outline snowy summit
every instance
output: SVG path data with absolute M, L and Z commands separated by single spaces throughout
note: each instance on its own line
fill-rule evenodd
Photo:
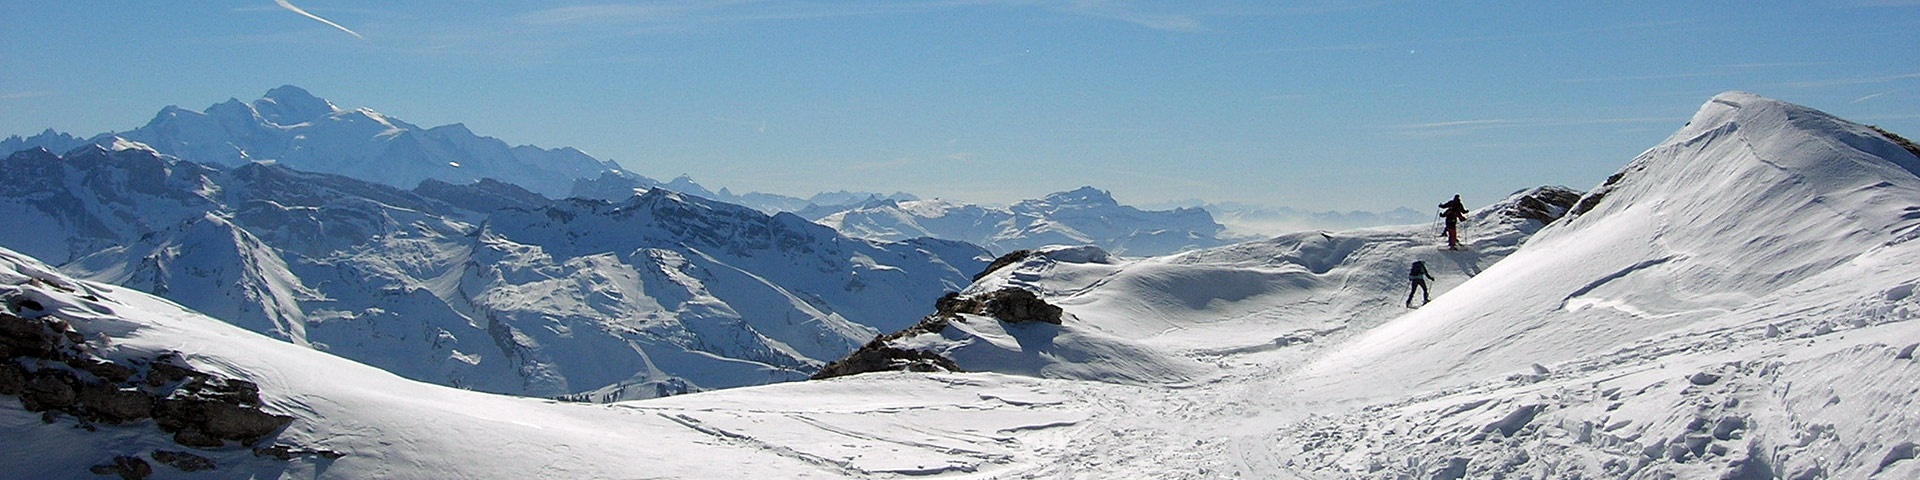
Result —
M 129 131 L 99 134 L 87 142 L 102 145 L 129 140 L 151 146 L 155 151 L 190 161 L 234 167 L 253 162 L 274 162 L 300 170 L 341 175 L 407 189 L 428 178 L 462 185 L 486 178 L 508 181 L 553 198 L 568 195 L 577 180 L 595 178 L 605 173 L 633 176 L 611 162 L 604 162 L 572 148 L 546 149 L 528 145 L 510 146 L 497 138 L 478 136 L 461 124 L 423 128 L 366 108 L 343 109 L 298 87 L 285 84 L 248 103 L 232 98 L 197 112 L 173 106 L 165 107 L 145 125 Z M 0 142 L 3 154 L 39 146 L 60 154 L 78 146 L 65 135 L 50 131 L 31 137 Z

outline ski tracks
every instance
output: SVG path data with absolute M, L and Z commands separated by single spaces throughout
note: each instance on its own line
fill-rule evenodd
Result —
M 893 394 L 905 396 L 875 403 L 871 397 L 852 399 L 853 405 L 829 401 L 812 405 L 692 407 L 633 404 L 627 407 L 650 413 L 712 439 L 714 444 L 796 460 L 820 468 L 813 473 L 791 472 L 797 477 L 868 478 L 928 477 L 957 478 L 1057 475 L 1060 449 L 1087 429 L 1090 410 L 1079 387 L 1060 382 L 1005 378 L 986 382 L 948 382 L 939 377 L 928 377 L 929 381 Z M 857 377 L 842 383 L 858 383 Z

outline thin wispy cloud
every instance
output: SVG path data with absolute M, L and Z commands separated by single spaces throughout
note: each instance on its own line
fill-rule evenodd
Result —
M 1204 25 L 1196 18 L 1188 14 L 1144 11 L 1128 2 L 1116 1 L 1083 0 L 1062 2 L 1049 7 L 1057 11 L 1074 15 L 1118 21 L 1132 24 L 1156 30 L 1192 32 L 1205 30 Z
M 1625 32 L 1675 30 L 1692 27 L 1693 22 L 1669 21 L 1617 25 L 1573 30 L 1548 30 L 1513 33 L 1479 34 L 1447 37 L 1421 38 L 1389 42 L 1361 42 L 1319 45 L 1304 45 L 1252 50 L 1248 54 L 1309 53 L 1357 51 L 1405 51 L 1409 53 L 1438 46 L 1454 46 L 1478 44 L 1509 44 L 1554 38 L 1590 36 Z M 1350 8 L 1374 8 L 1381 5 L 1356 3 Z
M 1896 92 L 1892 91 L 1888 91 L 1886 92 L 1876 93 L 1860 97 L 1848 103 L 1857 104 L 1865 102 L 1875 98 L 1887 95 Z
M 1780 86 L 1800 88 L 1874 84 L 1913 79 L 1920 79 L 1920 72 L 1908 74 L 1836 79 L 1782 83 Z
M 1833 62 L 1774 62 L 1770 63 L 1753 63 L 1731 64 L 1718 65 L 1717 68 L 1732 69 L 1756 69 L 1779 68 L 1802 68 L 1828 66 L 1833 65 Z
M 1348 44 L 1314 45 L 1263 49 L 1246 52 L 1253 55 L 1284 53 L 1308 53 L 1331 52 L 1394 50 L 1406 49 L 1404 46 L 1386 43 L 1346 43 Z
M 1586 78 L 1564 79 L 1563 83 L 1608 83 L 1682 79 L 1707 77 L 1717 75 L 1709 73 L 1679 73 L 1675 74 L 1665 74 L 1630 76 L 1602 77 Z
M 1389 131 L 1410 136 L 1429 137 L 1462 135 L 1486 130 L 1520 128 L 1558 128 L 1582 126 L 1667 123 L 1685 121 L 1680 117 L 1620 117 L 1615 118 L 1565 119 L 1484 119 L 1448 121 L 1395 125 L 1384 127 Z
M 320 17 L 292 4 L 286 0 L 274 0 L 277 5 L 284 9 L 322 23 L 349 34 L 357 38 L 364 40 L 364 36 L 348 28 L 330 20 Z
M 45 91 L 28 91 L 24 92 L 0 93 L 0 100 L 12 100 L 36 98 L 47 97 L 55 95 L 55 92 Z
M 1920 114 L 1889 114 L 1887 115 L 1868 115 L 1849 117 L 1853 120 L 1860 121 L 1878 121 L 1907 120 L 1920 119 Z
M 526 13 L 519 16 L 519 20 L 526 24 L 546 26 L 640 25 L 684 22 L 697 16 L 708 15 L 741 2 L 659 2 L 637 5 L 620 4 L 563 6 Z
M 1061 14 L 1121 22 L 1161 31 L 1201 31 L 1206 27 L 1194 14 L 1144 8 L 1131 1 L 1113 0 L 961 0 L 928 2 L 894 1 L 812 3 L 795 3 L 736 0 L 732 1 L 681 1 L 655 2 L 642 5 L 609 4 L 559 6 L 518 15 L 518 21 L 528 25 L 566 27 L 607 27 L 622 26 L 642 32 L 710 25 L 748 22 L 806 20 L 861 16 L 924 13 L 969 8 L 998 7 L 1036 8 Z

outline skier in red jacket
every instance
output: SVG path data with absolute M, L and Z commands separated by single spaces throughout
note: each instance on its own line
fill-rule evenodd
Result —
M 1442 209 L 1441 215 L 1445 221 L 1445 233 L 1448 239 L 1449 249 L 1454 250 L 1459 250 L 1458 229 L 1459 223 L 1465 220 L 1468 212 L 1461 200 L 1460 196 L 1456 194 L 1453 199 L 1437 206 Z

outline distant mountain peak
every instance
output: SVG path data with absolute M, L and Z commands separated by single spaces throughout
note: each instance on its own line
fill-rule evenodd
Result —
M 250 103 L 261 118 L 278 125 L 294 125 L 311 121 L 340 110 L 337 106 L 326 100 L 315 96 L 302 88 L 290 85 L 284 85 L 270 90 L 261 98 Z
M 1110 192 L 1098 189 L 1091 186 L 1083 186 L 1074 190 L 1050 194 L 1044 200 L 1049 203 L 1060 204 L 1095 205 L 1118 205 L 1117 201 L 1111 196 Z
M 1054 193 L 1040 199 L 1024 200 L 1006 208 L 986 207 L 938 200 L 900 200 L 872 196 L 851 208 L 819 216 L 819 222 L 853 236 L 877 240 L 899 241 L 917 237 L 931 237 L 972 242 L 1001 253 L 1056 245 L 1094 245 L 1123 255 L 1163 255 L 1190 249 L 1217 246 L 1225 243 L 1218 235 L 1225 229 L 1203 210 L 1146 211 L 1120 204 L 1107 192 L 1089 186 L 1070 191 Z
M 88 141 L 49 128 L 38 134 L 24 138 L 18 135 L 13 135 L 0 140 L 0 156 L 17 151 L 29 150 L 36 147 L 45 149 L 51 152 L 64 152 L 83 145 Z
M 288 85 L 274 88 L 252 103 L 231 99 L 196 112 L 175 106 L 165 107 L 144 126 L 123 132 L 96 136 L 94 141 L 113 135 L 144 143 L 157 151 L 189 161 L 237 167 L 252 162 L 272 160 L 300 170 L 348 176 L 408 189 L 429 178 L 461 185 L 489 177 L 511 182 L 543 195 L 564 196 L 578 179 L 589 178 L 619 167 L 572 149 L 545 149 L 529 145 L 513 147 L 496 138 L 479 136 L 460 124 L 425 129 L 368 108 L 343 109 L 299 87 Z M 33 141 L 25 139 L 0 143 L 2 147 L 59 146 L 58 138 Z

